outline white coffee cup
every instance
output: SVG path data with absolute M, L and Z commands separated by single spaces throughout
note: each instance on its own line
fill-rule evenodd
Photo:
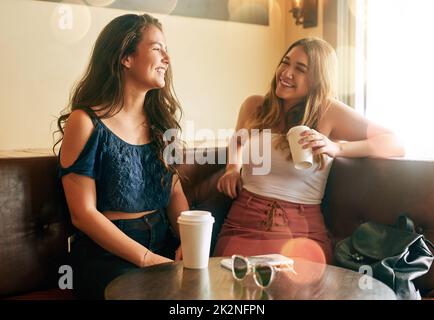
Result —
M 179 226 L 183 260 L 184 268 L 197 269 L 206 268 L 208 265 L 210 250 L 212 230 L 214 219 L 210 212 L 206 211 L 191 210 L 181 212 L 181 213 L 177 220 Z
M 293 162 L 296 169 L 306 169 L 310 168 L 313 164 L 313 156 L 312 149 L 310 148 L 303 149 L 303 145 L 298 142 L 302 138 L 301 133 L 307 130 L 310 130 L 310 128 L 306 126 L 298 126 L 291 128 L 288 132 L 286 136 L 289 143 Z

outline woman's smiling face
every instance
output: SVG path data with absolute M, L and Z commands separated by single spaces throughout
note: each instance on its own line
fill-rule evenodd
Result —
M 309 91 L 309 66 L 308 57 L 304 50 L 301 46 L 293 47 L 282 60 L 276 71 L 276 95 L 280 98 L 291 103 L 296 103 L 304 99 L 307 95 Z
M 167 51 L 165 38 L 161 30 L 154 26 L 151 26 L 143 30 L 142 34 L 142 38 L 137 47 L 135 52 L 126 58 L 127 65 L 124 63 L 128 70 L 126 74 L 131 79 L 145 89 L 155 89 L 165 87 L 165 77 L 170 61 Z

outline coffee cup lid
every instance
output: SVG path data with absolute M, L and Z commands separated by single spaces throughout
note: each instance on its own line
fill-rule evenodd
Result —
M 178 223 L 183 223 L 194 224 L 205 223 L 203 222 L 210 223 L 208 222 L 214 223 L 214 218 L 209 211 L 191 210 L 189 211 L 185 211 L 181 212 L 181 214 L 178 218 Z
M 302 125 L 298 126 L 296 126 L 291 128 L 287 133 L 287 136 L 291 134 L 295 131 L 301 130 L 305 131 L 306 130 L 310 130 L 310 128 L 306 126 Z

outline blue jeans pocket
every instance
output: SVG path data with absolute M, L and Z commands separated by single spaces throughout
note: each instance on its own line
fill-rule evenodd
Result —
M 161 210 L 157 212 L 143 217 L 144 222 L 149 226 L 150 239 L 149 240 L 149 249 L 154 252 L 160 251 L 166 245 L 166 241 L 169 233 L 170 232 L 169 227 L 169 223 L 165 211 Z

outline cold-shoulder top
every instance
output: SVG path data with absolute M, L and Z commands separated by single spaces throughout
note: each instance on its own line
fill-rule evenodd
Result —
M 64 168 L 60 165 L 60 150 L 58 159 L 59 177 L 72 173 L 90 177 L 95 180 L 98 212 L 115 211 L 133 213 L 164 208 L 168 206 L 172 183 L 172 175 L 159 160 L 152 142 L 142 145 L 132 145 L 123 140 L 116 135 L 95 115 L 90 115 L 94 125 L 94 129 L 83 149 L 76 160 L 71 166 Z

